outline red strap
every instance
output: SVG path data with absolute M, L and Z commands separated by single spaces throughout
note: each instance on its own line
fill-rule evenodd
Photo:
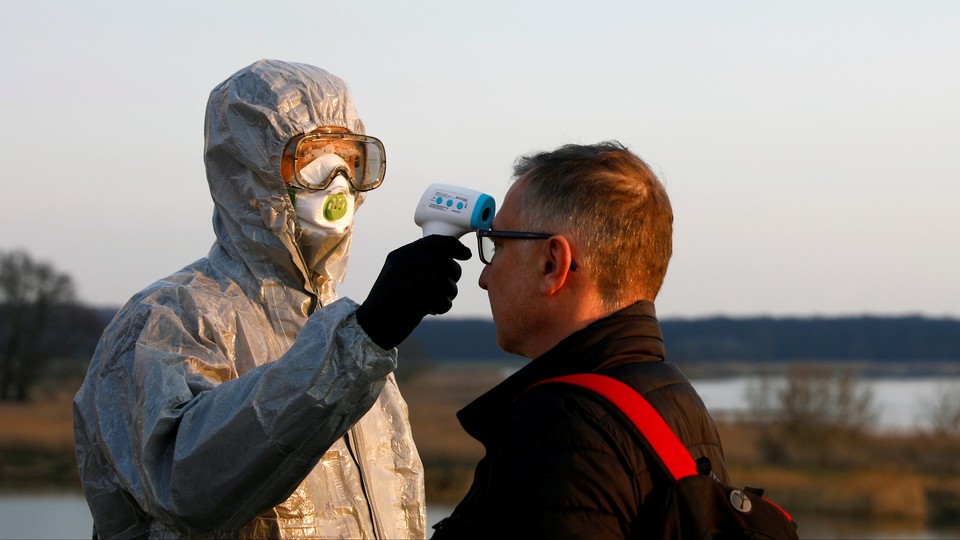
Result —
M 586 373 L 556 377 L 542 381 L 533 386 L 555 382 L 571 384 L 586 388 L 604 397 L 625 414 L 636 426 L 671 474 L 676 480 L 697 474 L 695 462 L 689 452 L 656 410 L 651 406 L 645 398 L 628 385 L 616 379 L 595 373 Z

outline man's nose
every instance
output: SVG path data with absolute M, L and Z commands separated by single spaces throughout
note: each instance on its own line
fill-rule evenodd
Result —
M 485 264 L 483 269 L 481 272 L 478 283 L 480 288 L 487 291 L 487 273 L 490 267 L 491 266 Z

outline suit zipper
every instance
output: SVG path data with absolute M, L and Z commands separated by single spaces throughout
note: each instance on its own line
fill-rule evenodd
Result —
M 310 272 L 311 270 L 307 264 L 298 240 L 299 235 L 303 233 L 299 230 L 300 224 L 295 222 L 294 226 L 294 230 L 290 233 L 298 256 L 303 267 L 307 273 L 304 277 L 308 286 L 307 291 L 311 296 L 310 303 L 308 310 L 308 316 L 313 314 L 318 308 L 323 307 L 320 299 L 321 291 L 317 290 L 316 286 L 311 277 Z
M 350 451 L 357 465 L 360 476 L 362 490 L 368 505 L 371 521 L 375 538 L 382 538 L 383 527 L 381 522 L 379 513 L 376 507 L 376 503 L 367 487 L 369 482 L 365 469 L 364 461 L 363 440 L 360 430 L 353 426 L 348 432 L 347 443 Z

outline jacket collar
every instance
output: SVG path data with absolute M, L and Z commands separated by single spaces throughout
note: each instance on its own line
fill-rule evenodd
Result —
M 665 360 L 665 351 L 661 329 L 657 320 L 653 303 L 646 301 L 640 301 L 594 322 L 565 338 L 551 349 L 463 408 L 457 415 L 466 432 L 485 444 L 493 434 L 491 430 L 498 424 L 498 420 L 508 415 L 515 399 L 528 388 L 537 382 L 553 377 L 575 373 L 594 372 L 628 362 L 656 362 Z

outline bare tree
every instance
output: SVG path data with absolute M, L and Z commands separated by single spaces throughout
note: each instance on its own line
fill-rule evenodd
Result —
M 20 250 L 7 253 L 0 253 L 0 321 L 4 323 L 0 327 L 0 401 L 26 401 L 30 387 L 35 383 L 39 374 L 55 353 L 49 337 L 55 333 L 52 322 L 57 319 L 57 311 L 63 307 L 74 303 L 75 293 L 71 278 L 57 271 L 49 264 L 33 261 L 26 252 Z
M 850 369 L 835 369 L 827 366 L 801 364 L 790 367 L 784 380 L 778 384 L 763 376 L 759 383 L 747 389 L 747 398 L 751 408 L 751 417 L 762 426 L 760 442 L 761 449 L 769 461 L 779 463 L 815 462 L 822 465 L 842 465 L 856 456 L 856 441 L 874 427 L 877 417 L 871 390 L 860 385 Z
M 798 365 L 789 369 L 785 388 L 779 393 L 780 419 L 788 429 L 799 431 L 805 430 L 837 432 L 859 434 L 867 431 L 875 424 L 876 416 L 872 402 L 872 391 L 868 388 L 861 388 L 855 379 L 850 369 L 835 369 L 820 366 Z
M 960 384 L 943 384 L 921 404 L 930 423 L 930 427 L 934 435 L 953 437 L 960 436 Z

